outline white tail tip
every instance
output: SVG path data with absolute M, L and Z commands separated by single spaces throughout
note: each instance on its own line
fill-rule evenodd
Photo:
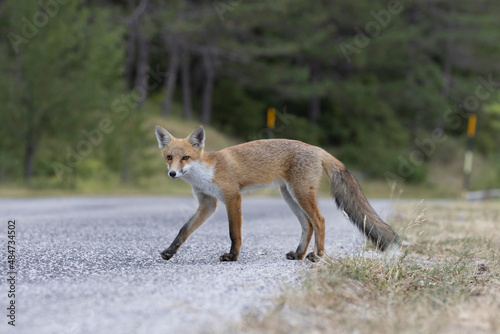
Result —
M 401 252 L 400 247 L 398 244 L 392 243 L 389 247 L 384 253 L 384 258 L 388 261 L 393 261 L 400 257 Z

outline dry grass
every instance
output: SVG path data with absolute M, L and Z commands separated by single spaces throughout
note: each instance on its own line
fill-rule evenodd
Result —
M 303 287 L 298 291 L 287 291 L 277 302 L 275 308 L 262 317 L 250 317 L 235 331 L 253 333 L 457 333 L 500 333 L 500 266 L 499 261 L 500 237 L 500 203 L 436 202 L 419 206 L 414 202 L 398 203 L 392 224 L 405 235 L 409 245 L 403 246 L 401 258 L 391 263 L 379 257 L 361 256 L 346 258 L 328 259 L 305 274 Z

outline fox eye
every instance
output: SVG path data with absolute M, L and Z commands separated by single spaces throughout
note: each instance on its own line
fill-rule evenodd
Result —
M 191 157 L 188 156 L 183 156 L 182 160 L 187 160 Z
M 168 161 L 172 160 L 172 155 L 167 155 L 167 157 L 166 157 Z

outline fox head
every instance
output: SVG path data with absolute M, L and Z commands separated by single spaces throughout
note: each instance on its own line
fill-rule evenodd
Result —
M 158 141 L 159 147 L 166 161 L 168 168 L 168 174 L 171 178 L 176 179 L 181 177 L 189 172 L 191 162 L 199 161 L 204 147 L 205 139 L 205 130 L 201 125 L 195 129 L 184 139 L 178 139 L 172 136 L 169 132 L 157 124 L 155 128 L 155 133 Z

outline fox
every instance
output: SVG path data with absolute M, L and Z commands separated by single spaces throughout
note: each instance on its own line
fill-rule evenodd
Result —
M 323 149 L 300 141 L 287 139 L 263 139 L 251 141 L 211 152 L 204 150 L 206 133 L 203 126 L 198 126 L 186 138 L 180 139 L 174 137 L 163 127 L 155 125 L 155 133 L 159 147 L 168 169 L 168 176 L 173 179 L 182 179 L 191 185 L 193 193 L 198 201 L 198 208 L 188 221 L 184 224 L 169 247 L 161 252 L 161 257 L 165 260 L 171 259 L 190 235 L 206 221 L 214 212 L 219 200 L 225 204 L 228 219 L 231 244 L 230 250 L 219 257 L 219 261 L 238 261 L 242 242 L 241 233 L 242 222 L 241 197 L 242 191 L 263 187 L 278 187 L 283 198 L 301 225 L 302 232 L 297 249 L 286 254 L 286 260 L 307 260 L 317 263 L 325 254 L 324 248 L 325 236 L 325 220 L 318 207 L 317 198 L 323 170 L 331 184 L 331 193 L 337 206 L 360 231 L 381 251 L 397 252 L 397 247 L 400 243 L 400 238 L 388 224 L 381 219 L 368 202 L 357 181 L 341 161 Z M 305 256 L 313 234 L 314 234 L 314 250 Z

